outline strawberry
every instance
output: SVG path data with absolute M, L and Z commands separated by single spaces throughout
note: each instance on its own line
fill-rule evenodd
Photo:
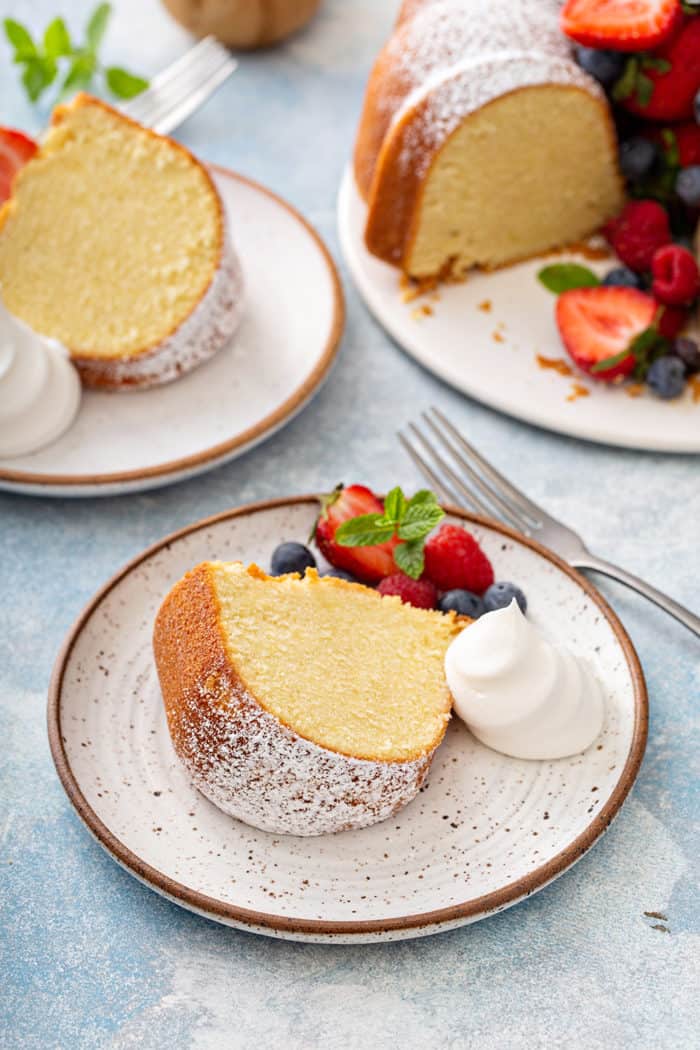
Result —
M 441 591 L 466 590 L 478 595 L 483 594 L 494 581 L 494 573 L 490 562 L 474 537 L 459 525 L 444 524 L 427 539 L 425 546 L 425 573 Z
M 322 501 L 322 510 L 315 528 L 315 541 L 320 551 L 332 565 L 349 572 L 361 582 L 375 583 L 397 571 L 392 552 L 399 541 L 395 538 L 379 545 L 358 547 L 341 546 L 334 541 L 336 531 L 345 521 L 367 514 L 384 513 L 384 504 L 367 486 L 352 485 L 347 487 L 340 486 Z
M 557 300 L 556 320 L 563 343 L 575 363 L 584 371 L 596 378 L 608 381 L 631 374 L 637 360 L 631 348 L 633 340 L 652 325 L 657 308 L 654 298 L 634 288 L 618 286 L 599 286 L 573 289 L 562 293 Z M 601 369 L 600 363 L 612 359 L 610 365 Z
M 560 18 L 563 32 L 578 43 L 588 47 L 624 51 L 641 51 L 657 47 L 669 37 L 683 16 L 679 0 L 584 0 L 567 0 L 562 10 Z
M 435 609 L 437 601 L 437 592 L 433 583 L 427 579 L 415 580 L 403 573 L 399 572 L 383 578 L 376 588 L 384 596 L 393 595 L 397 596 L 404 602 L 418 608 L 429 609 Z
M 634 200 L 627 203 L 618 217 L 608 222 L 602 231 L 621 260 L 634 271 L 640 273 L 650 269 L 653 257 L 658 248 L 671 242 L 672 238 L 668 215 L 662 205 L 653 200 Z
M 613 96 L 627 110 L 647 119 L 657 121 L 680 121 L 693 120 L 693 101 L 700 88 L 700 17 L 692 17 L 683 23 L 679 32 L 648 56 L 636 56 L 628 60 L 627 67 L 614 89 Z
M 0 126 L 0 205 L 10 197 L 15 174 L 28 162 L 38 149 L 36 142 L 20 131 L 6 127 Z

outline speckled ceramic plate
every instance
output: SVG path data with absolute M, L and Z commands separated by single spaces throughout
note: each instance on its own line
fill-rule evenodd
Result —
M 151 390 L 116 393 L 85 391 L 78 416 L 72 426 L 57 441 L 29 456 L 0 460 L 0 488 L 45 496 L 96 496 L 147 489 L 195 475 L 236 457 L 285 425 L 309 401 L 329 372 L 342 334 L 344 315 L 343 297 L 335 265 L 316 232 L 292 207 L 268 190 L 232 172 L 213 167 L 214 176 L 229 216 L 233 240 L 241 260 L 246 285 L 244 319 L 234 337 L 213 359 L 177 381 Z
M 352 277 L 368 307 L 399 345 L 427 369 L 473 398 L 507 414 L 551 430 L 597 442 L 640 449 L 688 453 L 700 453 L 700 401 L 694 401 L 690 388 L 679 401 L 663 402 L 640 387 L 629 396 L 627 389 L 594 382 L 572 367 L 570 375 L 562 375 L 555 369 L 571 366 L 558 334 L 554 318 L 555 297 L 544 289 L 535 277 L 544 260 L 536 259 L 490 273 L 473 272 L 465 283 L 440 287 L 437 299 L 429 294 L 405 303 L 399 284 L 399 271 L 372 256 L 364 246 L 365 206 L 358 193 L 351 172 L 347 171 L 341 186 L 338 204 L 339 231 L 342 250 Z M 584 264 L 602 273 L 612 264 L 581 259 Z M 555 363 L 555 367 L 540 367 L 537 355 Z
M 603 734 L 584 754 L 556 762 L 532 762 L 509 759 L 481 745 L 454 719 L 434 761 L 427 786 L 398 816 L 368 829 L 315 838 L 286 837 L 262 832 L 226 816 L 192 788 L 170 744 L 151 649 L 152 623 L 163 596 L 184 572 L 203 559 L 239 559 L 267 565 L 273 548 L 282 539 L 307 537 L 318 508 L 312 496 L 243 507 L 192 525 L 146 550 L 105 585 L 80 616 L 57 659 L 50 690 L 48 719 L 51 748 L 60 779 L 80 818 L 115 860 L 164 896 L 214 920 L 260 933 L 301 940 L 354 942 L 414 937 L 449 929 L 504 909 L 543 887 L 578 860 L 607 828 L 633 784 L 645 749 L 648 702 L 639 661 L 619 621 L 592 586 L 546 550 L 501 526 L 452 512 L 469 523 L 503 577 L 519 581 L 529 596 L 529 615 L 538 627 L 592 662 L 605 690 L 607 712 Z

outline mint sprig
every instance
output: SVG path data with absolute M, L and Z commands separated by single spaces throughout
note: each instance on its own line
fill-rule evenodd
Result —
M 373 546 L 385 543 L 396 537 L 401 541 L 394 549 L 394 560 L 398 568 L 413 579 L 418 579 L 424 571 L 424 546 L 426 537 L 445 515 L 434 494 L 428 490 L 420 490 L 408 501 L 401 489 L 397 486 L 389 492 L 384 501 L 384 512 L 362 515 L 348 520 L 340 525 L 333 538 L 340 546 L 355 547 Z
M 627 348 L 612 356 L 598 362 L 591 367 L 591 372 L 595 374 L 601 373 L 613 368 L 625 360 L 631 355 L 635 358 L 635 366 L 632 377 L 638 381 L 644 381 L 653 361 L 667 353 L 669 349 L 669 340 L 662 336 L 657 327 L 659 316 L 657 316 L 652 324 L 636 335 Z
M 546 266 L 538 272 L 537 276 L 540 283 L 551 292 L 557 295 L 569 290 L 585 287 L 594 287 L 600 285 L 600 280 L 596 274 L 587 267 L 576 263 L 559 263 Z
M 148 87 L 148 81 L 116 66 L 105 67 L 100 62 L 99 53 L 112 13 L 111 3 L 100 3 L 93 11 L 85 28 L 85 41 L 81 45 L 74 42 L 63 18 L 57 17 L 50 22 L 40 39 L 34 40 L 28 28 L 12 18 L 6 18 L 3 23 L 5 35 L 13 50 L 13 62 L 22 68 L 21 81 L 30 100 L 36 103 L 47 89 L 61 77 L 57 98 L 62 99 L 75 90 L 92 88 L 96 75 L 100 75 L 111 94 L 120 99 L 132 98 Z

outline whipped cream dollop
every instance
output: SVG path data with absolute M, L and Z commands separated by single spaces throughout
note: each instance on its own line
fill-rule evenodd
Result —
M 495 750 L 516 758 L 549 760 L 581 753 L 600 735 L 604 719 L 604 701 L 600 684 L 587 664 L 544 638 L 526 618 L 514 599 L 508 607 L 485 614 L 458 635 L 448 648 L 445 659 L 446 680 L 454 699 L 454 710 L 480 741 Z
M 59 344 L 45 339 L 11 316 L 0 302 L 0 457 L 20 456 L 34 451 L 57 439 L 72 423 L 79 407 L 81 392 L 80 379 L 66 352 Z

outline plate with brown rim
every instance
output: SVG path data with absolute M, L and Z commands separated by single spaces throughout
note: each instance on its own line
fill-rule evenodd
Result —
M 545 763 L 510 759 L 483 746 L 454 718 L 438 751 L 427 782 L 415 800 L 389 820 L 366 829 L 312 838 L 267 834 L 227 816 L 193 789 L 170 744 L 151 648 L 153 619 L 166 592 L 189 569 L 204 559 L 255 561 L 264 568 L 279 541 L 307 537 L 319 507 L 316 497 L 304 496 L 244 506 L 193 524 L 151 546 L 108 581 L 79 616 L 56 661 L 49 693 L 48 726 L 51 750 L 60 780 L 80 818 L 109 854 L 136 877 L 173 902 L 226 925 L 288 939 L 348 943 L 402 939 L 440 932 L 486 917 L 519 902 L 565 872 L 595 844 L 617 814 L 636 777 L 645 749 L 648 715 L 646 687 L 637 655 L 619 620 L 597 591 L 551 552 L 501 525 L 446 507 L 450 519 L 464 523 L 481 542 L 500 577 L 516 580 L 528 594 L 528 617 L 553 640 L 588 659 L 603 686 L 607 715 L 601 737 L 581 755 Z
M 233 172 L 212 165 L 212 172 L 226 209 L 234 243 L 243 267 L 245 286 L 244 318 L 230 343 L 211 360 L 175 382 L 148 390 L 117 393 L 85 391 L 76 421 L 58 440 L 30 455 L 0 460 L 0 489 L 44 496 L 96 496 L 142 490 L 174 482 L 210 469 L 240 455 L 285 425 L 305 406 L 324 381 L 334 361 L 344 326 L 344 300 L 336 267 L 319 235 L 295 209 L 265 188 Z

